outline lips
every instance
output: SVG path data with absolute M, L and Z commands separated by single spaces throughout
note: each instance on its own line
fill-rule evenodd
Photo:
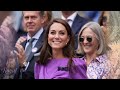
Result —
M 90 45 L 84 45 L 83 47 L 86 49 L 90 48 L 92 46 Z
M 62 43 L 59 41 L 53 41 L 53 43 L 58 44 Z
M 29 29 L 33 29 L 35 27 L 33 26 L 28 26 Z

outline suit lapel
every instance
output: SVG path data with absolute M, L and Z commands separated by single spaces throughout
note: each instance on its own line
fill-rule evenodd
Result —
M 72 29 L 72 30 L 74 34 L 76 34 L 81 30 L 79 30 L 81 26 L 82 19 L 77 13 L 77 17 L 76 15 L 74 22 L 73 20 Z
M 40 51 L 41 48 L 43 43 L 44 33 L 44 31 L 39 38 L 39 39 L 36 44 L 34 48 L 37 48 L 37 51 L 35 52 L 31 52 L 27 60 L 29 63 L 36 52 Z
M 27 41 L 26 39 L 21 45 L 22 45 L 24 49 L 25 49 L 25 48 Z

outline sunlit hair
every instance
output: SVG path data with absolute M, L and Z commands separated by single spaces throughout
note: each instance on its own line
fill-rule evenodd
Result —
M 96 37 L 98 41 L 98 45 L 99 43 L 97 51 L 97 55 L 101 55 L 106 53 L 107 51 L 107 44 L 105 40 L 106 40 L 104 36 L 104 31 L 103 33 L 102 29 L 98 23 L 94 22 L 89 22 L 85 24 L 81 29 L 78 35 L 78 44 L 77 53 L 84 54 L 85 54 L 85 53 L 82 47 L 80 41 L 79 43 L 79 38 L 82 34 L 82 33 L 86 28 L 90 28 L 96 35 L 98 37 Z
M 49 58 L 53 58 L 52 53 L 52 49 L 50 45 L 48 43 L 48 36 L 50 28 L 54 23 L 60 23 L 61 24 L 66 28 L 68 36 L 70 37 L 70 39 L 68 43 L 63 49 L 63 54 L 64 56 L 69 58 L 70 59 L 69 62 L 71 64 L 73 56 L 74 56 L 74 37 L 71 29 L 68 23 L 65 21 L 61 19 L 56 19 L 58 18 L 54 19 L 49 23 L 49 24 L 46 30 L 44 40 L 43 46 L 41 50 L 40 59 L 36 62 L 43 65 L 44 65 L 48 63 L 49 59 Z

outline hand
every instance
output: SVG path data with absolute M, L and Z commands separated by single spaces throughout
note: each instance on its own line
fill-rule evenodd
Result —
M 20 44 L 26 40 L 27 38 L 25 36 L 21 36 L 17 41 L 17 42 L 15 43 Z
M 16 50 L 15 52 L 18 58 L 19 65 L 22 67 L 25 66 L 23 64 L 26 60 L 25 51 L 22 45 L 21 45 L 17 43 L 16 43 L 15 47 L 17 48 L 17 52 Z

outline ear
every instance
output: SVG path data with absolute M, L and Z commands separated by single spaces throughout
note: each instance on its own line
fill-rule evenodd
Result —
M 41 23 L 44 24 L 46 20 L 45 15 L 43 15 L 41 19 Z
M 67 40 L 67 44 L 70 40 L 70 36 L 68 36 Z

